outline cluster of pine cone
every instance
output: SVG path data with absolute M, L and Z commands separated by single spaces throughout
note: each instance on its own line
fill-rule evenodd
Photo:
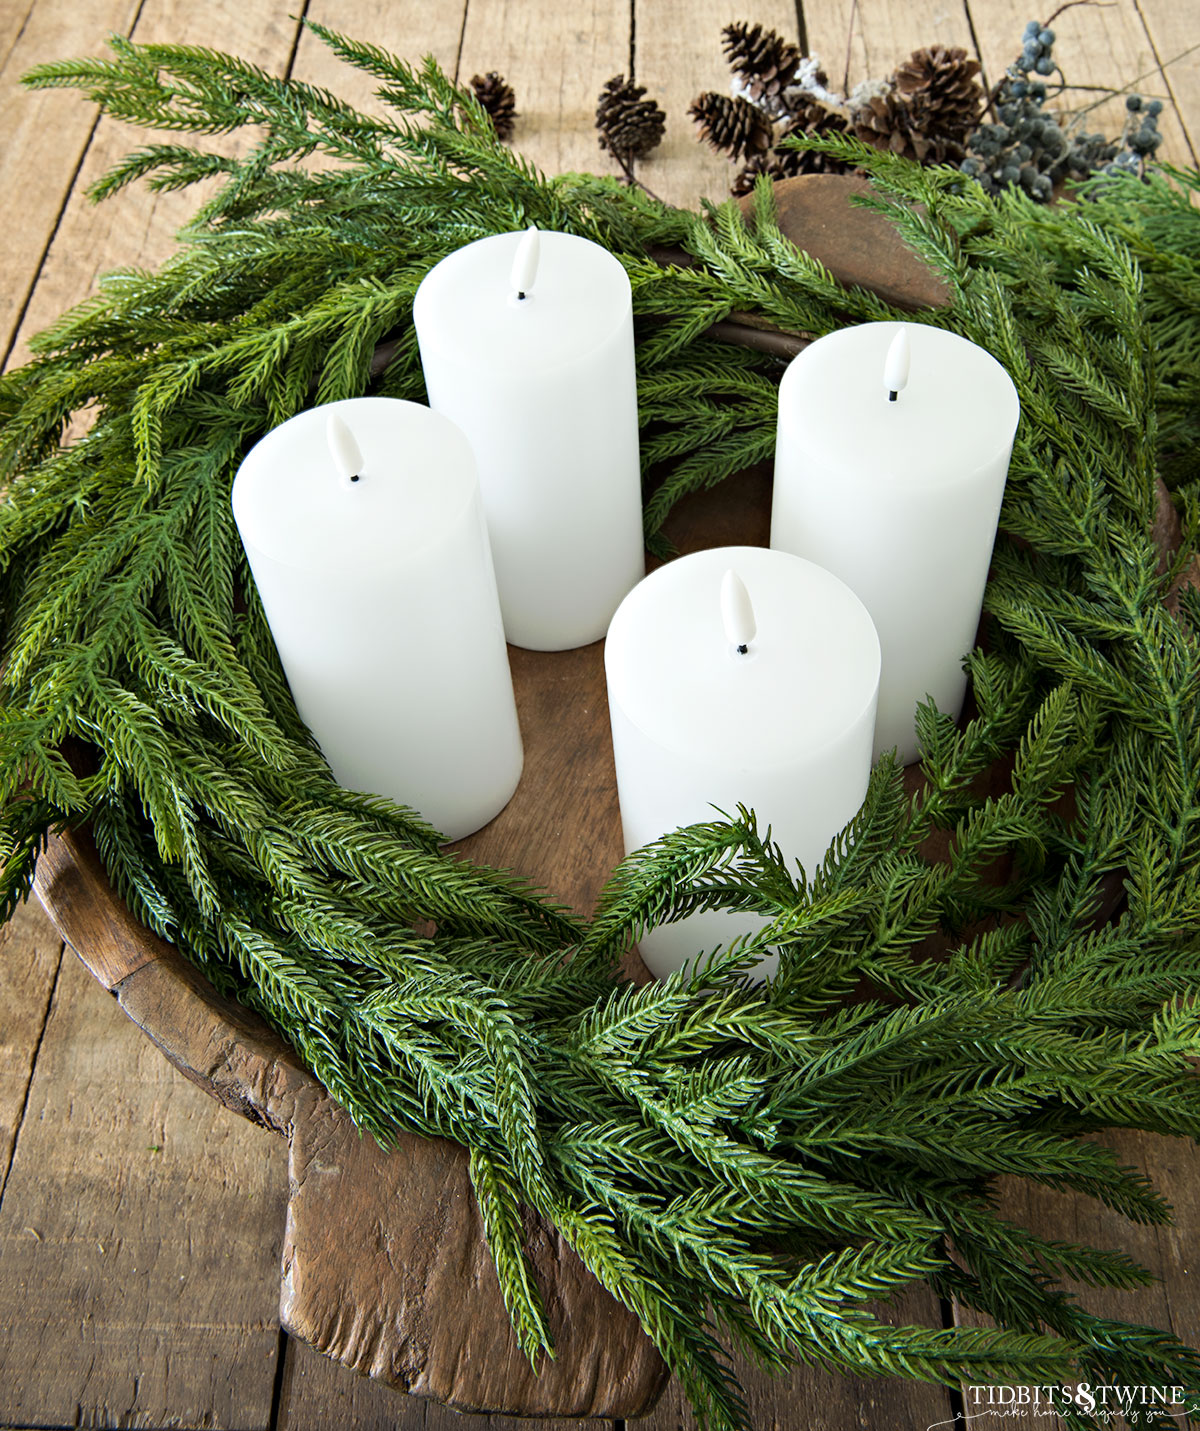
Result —
M 1054 96 L 1044 80 L 1059 70 L 1053 52 L 1055 32 L 1033 20 L 1024 28 L 1022 53 L 990 96 L 994 122 L 983 122 L 988 99 L 979 81 L 980 65 L 961 48 L 937 44 L 916 50 L 885 80 L 864 82 L 845 97 L 832 92 L 819 61 L 761 24 L 733 23 L 723 29 L 723 47 L 734 74 L 733 94 L 702 93 L 688 110 L 705 141 L 740 165 L 731 187 L 737 197 L 751 192 L 759 175 L 779 179 L 801 174 L 845 171 L 848 166 L 828 154 L 788 147 L 783 141 L 797 134 L 851 134 L 877 149 L 927 164 L 954 164 L 993 194 L 1018 185 L 1034 200 L 1048 202 L 1066 179 L 1080 180 L 1096 173 L 1145 172 L 1162 138 L 1157 123 L 1163 103 L 1129 95 L 1125 131 L 1118 141 L 1068 125 L 1046 107 Z M 608 81 L 599 97 L 595 118 L 601 149 L 613 155 L 633 183 L 632 162 L 645 158 L 662 141 L 666 116 L 641 86 L 619 74 Z M 516 116 L 514 92 L 494 70 L 470 80 L 472 90 L 503 141 L 511 137 Z
M 792 134 L 852 134 L 876 148 L 925 163 L 958 163 L 965 155 L 967 138 L 980 122 L 985 102 L 978 65 L 963 49 L 936 45 L 917 50 L 885 81 L 861 85 L 846 98 L 830 92 L 828 78 L 815 57 L 804 57 L 797 46 L 759 24 L 733 23 L 723 30 L 723 47 L 736 79 L 734 94 L 702 93 L 688 111 L 699 126 L 702 139 L 742 165 L 732 185 L 735 196 L 749 192 L 760 173 L 776 179 L 806 173 L 845 171 L 846 165 L 819 152 L 790 149 L 782 142 Z
M 634 160 L 644 158 L 661 142 L 665 127 L 665 115 L 656 102 L 645 98 L 646 89 L 618 74 L 607 82 L 598 99 L 596 122 L 601 149 L 613 154 L 626 171 Z M 515 119 L 519 117 L 515 107 L 515 91 L 497 71 L 490 71 L 485 75 L 474 75 L 470 81 L 471 91 L 490 120 L 498 138 L 506 142 L 513 137 Z

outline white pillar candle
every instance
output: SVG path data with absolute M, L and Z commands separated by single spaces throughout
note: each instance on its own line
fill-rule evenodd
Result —
M 1009 375 L 986 351 L 957 335 L 921 324 L 872 323 L 839 330 L 811 344 L 791 362 L 781 382 L 770 545 L 806 557 L 839 576 L 864 601 L 876 624 L 883 654 L 875 753 L 897 748 L 905 764 L 918 759 L 915 707 L 929 695 L 943 712 L 958 718 L 965 691 L 964 657 L 973 647 L 1019 411 L 1017 392 Z
M 484 238 L 450 254 L 428 273 L 416 293 L 413 313 L 430 405 L 460 426 L 476 452 L 507 637 L 516 645 L 539 650 L 569 649 L 601 638 L 621 598 L 644 575 L 644 561 L 631 288 L 621 264 L 602 247 L 577 236 L 533 230 Z
M 304 411 L 270 432 L 247 454 L 234 480 L 233 512 L 298 712 L 312 731 L 339 784 L 412 806 L 451 841 L 478 829 L 502 809 L 516 789 L 524 758 L 473 456 L 466 440 L 447 419 L 418 404 L 383 398 L 359 398 Z
M 707 550 L 671 561 L 644 580 L 621 604 L 609 629 L 605 661 L 624 843 L 628 854 L 680 826 L 719 818 L 714 807 L 732 815 L 738 802 L 752 809 L 788 857 L 812 873 L 822 860 L 832 839 L 857 814 L 867 789 L 880 667 L 879 643 L 866 608 L 844 584 L 811 562 L 763 547 L 732 547 Z M 646 965 L 659 977 L 765 923 L 754 915 L 717 911 L 694 915 L 651 931 L 638 944 Z M 775 972 L 776 954 L 759 965 L 759 978 Z

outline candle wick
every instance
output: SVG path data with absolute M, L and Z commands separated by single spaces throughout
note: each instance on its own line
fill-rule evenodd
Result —
M 518 300 L 523 300 L 527 297 L 525 291 L 518 291 L 516 295 Z
M 896 402 L 898 398 L 898 390 L 889 390 L 889 402 Z
M 351 475 L 350 480 L 352 482 L 358 482 L 360 479 L 360 474 L 355 473 Z
M 739 644 L 736 648 L 737 652 L 743 655 L 748 653 L 749 648 L 748 644 Z

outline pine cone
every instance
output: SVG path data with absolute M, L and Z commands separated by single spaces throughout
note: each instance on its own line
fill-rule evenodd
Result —
M 722 33 L 724 52 L 736 75 L 743 80 L 752 99 L 772 107 L 777 106 L 784 91 L 791 82 L 801 57 L 798 47 L 786 41 L 776 32 L 756 24 L 750 26 L 742 21 L 726 26 Z
M 754 155 L 736 175 L 731 186 L 732 197 L 740 198 L 752 193 L 759 174 L 765 174 L 774 181 L 788 177 L 778 159 L 771 155 Z
M 978 79 L 981 66 L 961 48 L 935 45 L 917 50 L 896 70 L 894 81 L 895 91 L 921 112 L 923 128 L 941 150 L 941 158 L 959 160 L 964 156 L 966 138 L 979 125 L 986 99 Z
M 911 104 L 892 89 L 884 93 L 871 96 L 853 111 L 851 116 L 855 135 L 876 149 L 921 162 L 939 162 L 933 156 L 938 146 L 926 128 L 920 103 Z
M 772 124 L 757 107 L 745 99 L 732 97 L 713 92 L 704 92 L 696 99 L 689 110 L 689 114 L 700 126 L 701 138 L 716 150 L 737 159 L 765 153 L 771 146 L 773 135 Z
M 849 132 L 849 122 L 843 113 L 809 96 L 800 96 L 794 103 L 790 119 L 780 136 L 780 141 L 794 134 L 807 133 L 822 135 Z M 807 174 L 848 172 L 848 166 L 834 158 L 815 151 L 800 151 L 779 147 L 778 143 L 772 153 L 784 176 Z
M 665 114 L 654 100 L 644 100 L 645 88 L 626 80 L 623 74 L 609 79 L 600 95 L 596 113 L 596 121 L 601 149 L 611 152 L 623 165 L 644 158 L 661 142 L 665 127 Z
M 849 131 L 848 119 L 840 112 L 808 96 L 801 96 L 796 105 L 793 116 L 779 135 L 780 142 L 767 153 L 753 155 L 735 177 L 730 190 L 734 197 L 741 197 L 752 192 L 758 175 L 765 174 L 774 181 L 804 174 L 835 173 L 849 172 L 849 166 L 822 153 L 779 147 L 782 139 L 797 133 L 829 134 Z
M 513 133 L 514 121 L 517 116 L 514 91 L 497 71 L 490 71 L 484 76 L 476 75 L 471 78 L 470 84 L 475 96 L 491 120 L 498 138 L 503 141 L 510 139 Z

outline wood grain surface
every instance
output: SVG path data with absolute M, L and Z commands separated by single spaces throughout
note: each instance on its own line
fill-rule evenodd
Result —
M 269 1424 L 280 1343 L 277 1318 L 281 1191 L 285 1178 L 284 1144 L 252 1129 L 181 1078 L 115 1006 L 77 959 L 67 958 L 54 994 L 0 1210 L 0 1262 L 4 1306 L 0 1336 L 0 1403 L 8 1425 L 138 1424 L 259 1428 Z
M 389 1153 L 358 1133 L 345 1115 L 318 1089 L 300 1095 L 290 1142 L 289 1188 L 280 1309 L 286 1329 L 344 1364 L 398 1390 L 464 1410 L 504 1410 L 578 1417 L 621 1417 L 643 1413 L 654 1403 L 667 1376 L 635 1317 L 606 1295 L 554 1228 L 527 1213 L 523 1239 L 557 1353 L 533 1369 L 515 1345 L 460 1146 L 445 1140 L 400 1136 Z
M 517 1431 L 512 1418 L 459 1416 L 366 1380 L 280 1333 L 275 1306 L 287 1179 L 285 1143 L 231 1115 L 173 1069 L 59 943 L 36 908 L 24 909 L 0 938 L 0 1426 L 398 1428 L 402 1431 Z M 718 30 L 735 17 L 771 23 L 821 53 L 836 83 L 850 54 L 849 82 L 887 72 L 917 44 L 964 43 L 995 79 L 1017 50 L 1028 7 L 997 0 L 918 4 L 911 0 L 828 0 L 735 7 L 702 0 L 592 0 L 576 7 L 531 0 L 190 0 L 0 0 L 0 172 L 8 205 L 0 240 L 0 317 L 7 360 L 19 360 L 29 334 L 89 291 L 97 273 L 120 264 L 157 262 L 194 199 L 130 191 L 96 210 L 83 188 L 139 138 L 69 94 L 17 94 L 16 77 L 32 63 L 97 51 L 105 31 L 233 48 L 277 73 L 295 72 L 365 102 L 346 69 L 297 26 L 300 12 L 414 58 L 431 51 L 459 77 L 499 67 L 517 87 L 517 147 L 547 167 L 606 168 L 590 127 L 596 92 L 612 72 L 632 73 L 668 110 L 667 142 L 642 168 L 652 189 L 679 202 L 724 195 L 730 166 L 696 145 L 684 109 L 697 91 L 727 84 Z M 1056 21 L 1060 55 L 1073 81 L 1122 83 L 1148 66 L 1141 90 L 1166 96 L 1164 157 L 1193 164 L 1200 144 L 1200 50 L 1194 0 L 1119 0 L 1115 7 L 1079 6 Z M 1189 1273 L 1200 1232 L 1200 1164 L 1186 1146 L 1131 1135 L 1116 1142 L 1126 1158 L 1153 1167 L 1181 1215 L 1174 1232 L 1132 1230 L 1123 1222 L 1092 1229 L 1093 1206 L 1050 1196 L 1032 1213 L 1049 1234 L 1103 1236 L 1144 1256 L 1164 1277 L 1162 1289 L 1106 1299 L 1107 1312 L 1134 1316 L 1137 1297 L 1160 1297 L 1143 1314 L 1195 1339 L 1200 1309 Z M 828 1379 L 800 1373 L 782 1384 L 746 1371 L 751 1404 L 764 1428 L 919 1428 L 953 1414 L 954 1399 L 926 1388 Z M 647 1431 L 681 1431 L 693 1422 L 673 1388 L 646 1423 Z M 549 1431 L 578 1431 L 589 1422 L 550 1420 Z
M 0 110 L 0 194 L 22 197 L 22 221 L 0 225 L 0 345 L 6 360 L 64 210 L 76 188 L 77 172 L 95 134 L 97 115 L 70 93 L 51 91 L 28 93 L 17 88 L 19 79 L 33 64 L 69 54 L 95 52 L 110 32 L 128 34 L 139 9 L 138 0 L 94 0 L 82 7 L 74 0 L 47 0 L 32 7 L 7 3 L 0 5 Z M 85 295 L 88 280 L 82 279 L 70 301 Z
M 1137 1226 L 1093 1200 L 1058 1194 L 1046 1188 L 1006 1179 L 1000 1185 L 999 1209 L 1005 1216 L 1034 1227 L 1047 1238 L 1125 1252 L 1161 1274 L 1162 1280 L 1149 1287 L 1122 1292 L 1073 1287 L 1079 1303 L 1094 1314 L 1168 1329 L 1194 1347 L 1200 1338 L 1200 1290 L 1197 1286 L 1197 1247 L 1200 1243 L 1200 1159 L 1194 1146 L 1146 1133 L 1124 1130 L 1104 1137 L 1121 1162 L 1150 1170 L 1158 1188 L 1175 1210 L 1175 1224 L 1169 1228 Z M 976 1394 L 964 1387 L 964 1406 L 971 1431 L 996 1431 L 1001 1423 L 987 1407 L 985 1394 Z M 1056 1414 L 1038 1417 L 1035 1425 L 1043 1431 L 1065 1431 L 1065 1424 Z M 983 1325 L 983 1319 L 959 1309 L 955 1320 L 964 1325 Z
M 5 1011 L 0 1030 L 0 1206 L 12 1161 L 17 1134 L 24 1121 L 32 1076 L 48 1020 L 53 993 L 62 960 L 62 941 L 39 904 L 30 900 L 0 931 L 0 1007 Z

